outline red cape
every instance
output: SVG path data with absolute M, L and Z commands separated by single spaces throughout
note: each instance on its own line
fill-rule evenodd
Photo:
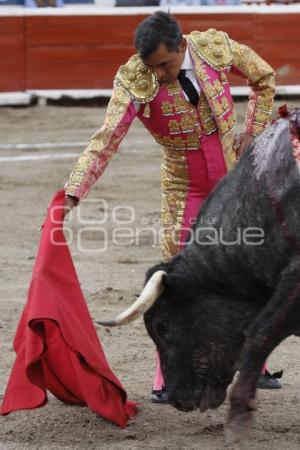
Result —
M 14 348 L 17 354 L 1 407 L 1 414 L 7 414 L 18 409 L 31 409 L 47 404 L 47 390 L 66 403 L 88 406 L 92 411 L 122 427 L 126 426 L 128 419 L 136 413 L 136 403 L 128 402 L 125 390 L 112 372 L 105 357 L 81 290 L 71 256 L 63 232 L 63 223 L 64 191 L 59 191 L 54 197 L 49 207 L 47 216 L 43 227 L 39 249 L 29 290 L 27 302 L 22 313 L 14 341 Z

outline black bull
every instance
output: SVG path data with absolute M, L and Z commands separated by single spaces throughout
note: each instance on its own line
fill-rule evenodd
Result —
M 255 408 L 255 394 L 257 382 L 263 363 L 278 344 L 290 335 L 300 335 L 300 167 L 297 161 L 297 149 L 300 125 L 300 109 L 295 111 L 287 118 L 282 118 L 266 130 L 254 141 L 241 158 L 238 164 L 219 184 L 203 205 L 185 249 L 169 262 L 155 266 L 148 271 L 147 279 L 158 270 L 163 270 L 163 291 L 144 316 L 146 328 L 159 351 L 170 403 L 177 408 L 188 411 L 198 407 L 202 411 L 219 406 L 225 400 L 226 390 L 237 369 L 240 373 L 229 398 L 231 403 L 227 428 L 229 441 L 237 440 L 251 420 L 252 412 Z

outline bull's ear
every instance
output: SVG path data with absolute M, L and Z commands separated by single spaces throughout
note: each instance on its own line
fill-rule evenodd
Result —
M 146 277 L 145 284 L 152 276 L 155 272 L 159 271 L 163 271 L 167 274 L 163 275 L 163 280 L 167 275 L 169 268 L 169 263 L 160 263 L 150 268 L 146 273 Z

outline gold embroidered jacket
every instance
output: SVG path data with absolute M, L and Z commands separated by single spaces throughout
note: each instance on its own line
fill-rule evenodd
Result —
M 270 120 L 275 90 L 275 75 L 273 69 L 250 48 L 231 39 L 224 33 L 211 29 L 205 32 L 193 32 L 186 37 L 189 49 L 193 57 L 195 73 L 200 84 L 202 93 L 198 106 L 199 117 L 206 118 L 202 121 L 201 128 L 205 133 L 205 123 L 209 124 L 207 132 L 218 131 L 222 144 L 228 169 L 234 163 L 234 155 L 232 149 L 232 130 L 234 123 L 233 105 L 229 89 L 223 89 L 228 84 L 227 75 L 229 71 L 236 73 L 247 79 L 251 88 L 245 123 L 245 131 L 255 136 L 261 133 Z M 88 191 L 102 173 L 121 142 L 134 118 L 138 115 L 136 103 L 140 104 L 143 111 L 143 116 L 149 119 L 150 105 L 159 97 L 160 87 L 155 74 L 146 67 L 138 56 L 134 54 L 125 65 L 121 66 L 115 78 L 113 93 L 107 109 L 106 117 L 103 125 L 92 137 L 90 143 L 79 159 L 73 170 L 65 187 L 66 194 L 74 196 L 80 199 L 87 195 Z M 175 143 L 175 150 L 182 151 L 182 142 L 177 148 Z M 156 140 L 160 142 L 161 137 L 152 133 Z M 170 142 L 170 138 L 166 136 L 166 142 Z M 161 144 L 165 146 L 162 139 Z

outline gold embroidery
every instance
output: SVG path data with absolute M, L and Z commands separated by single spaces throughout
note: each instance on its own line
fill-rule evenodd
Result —
M 198 110 L 202 128 L 204 133 L 208 135 L 216 131 L 217 129 L 217 125 L 212 113 L 211 109 L 204 94 L 202 93 L 201 92 L 198 104 Z
M 203 84 L 203 88 L 206 89 L 207 85 L 209 90 L 213 90 L 213 86 L 209 83 L 209 77 L 206 68 L 205 64 L 200 60 L 197 54 L 195 55 L 194 56 L 195 72 Z M 217 94 L 215 90 L 214 92 L 210 92 L 212 96 L 216 96 Z M 207 94 L 206 90 L 204 94 Z M 200 98 L 201 96 L 203 94 L 200 94 Z
M 206 70 L 205 69 L 204 65 L 201 62 L 199 65 L 198 63 L 197 70 L 197 74 L 202 81 L 204 81 L 209 79 L 209 77 Z
M 225 163 L 226 163 L 227 170 L 229 170 L 235 165 L 236 161 L 236 157 L 232 147 L 233 145 L 233 140 L 234 138 L 233 133 L 227 133 L 226 135 L 221 138 L 224 154 Z
M 174 145 L 176 149 L 180 150 L 184 150 L 186 149 L 186 145 L 185 140 L 183 137 L 177 136 L 179 137 L 174 137 Z
M 173 151 L 198 150 L 200 147 L 200 136 L 195 133 L 190 133 L 185 136 L 187 137 L 175 136 L 161 136 L 153 132 L 152 134 L 157 143 L 161 145 L 165 148 Z
M 212 101 L 213 108 L 215 112 L 218 117 L 222 116 L 223 112 L 224 112 L 223 109 L 222 105 L 218 100 L 214 99 Z
M 181 120 L 181 124 L 180 122 L 182 132 L 185 133 L 192 132 L 194 128 L 194 122 L 193 118 L 188 116 L 189 115 L 185 115 Z
M 272 110 L 273 102 L 275 91 L 275 74 L 273 69 L 249 47 L 240 44 L 230 39 L 229 41 L 233 57 L 233 66 L 237 68 L 249 81 L 251 88 L 250 99 L 248 105 L 245 121 L 245 127 L 246 131 L 254 136 L 261 133 L 266 126 L 270 121 L 270 117 Z M 261 114 L 261 110 L 267 113 L 264 117 Z
M 258 109 L 257 109 L 255 117 L 256 121 L 263 124 L 269 120 L 270 118 L 270 113 L 268 112 L 262 111 Z
M 228 126 L 230 130 L 235 126 L 236 120 L 233 114 L 230 116 L 229 116 L 227 120 Z
M 227 112 L 227 111 L 230 107 L 229 103 L 226 97 L 224 95 L 221 100 L 222 106 L 224 111 Z
M 218 94 L 217 93 L 213 86 L 213 85 L 208 82 L 204 82 L 204 85 L 205 91 L 211 99 L 216 98 Z
M 186 159 L 184 155 L 180 152 L 174 152 L 165 148 L 163 152 L 162 171 L 162 205 L 161 212 L 162 232 L 163 230 L 161 247 L 163 260 L 166 261 L 179 252 L 180 248 L 180 240 L 187 194 L 188 192 L 188 173 Z
M 113 91 L 113 94 L 109 103 L 104 123 L 102 127 L 93 135 L 87 148 L 81 155 L 70 176 L 65 188 L 66 194 L 75 196 L 82 199 L 88 192 L 91 187 L 104 170 L 112 156 L 116 151 L 120 142 L 126 133 L 128 127 L 120 123 L 130 103 L 130 97 L 120 86 L 116 85 Z
M 253 136 L 257 136 L 257 135 L 261 134 L 265 127 L 265 125 L 264 124 L 260 124 L 256 122 L 254 122 L 252 129 L 253 131 L 252 132 Z
M 154 99 L 159 89 L 159 83 L 155 73 L 148 68 L 144 64 L 138 55 L 133 55 L 126 64 L 121 66 L 116 74 L 115 81 L 116 84 L 122 86 L 132 99 L 141 103 L 147 103 Z
M 187 103 L 180 95 L 176 95 L 174 99 L 174 103 L 175 111 L 177 114 L 181 114 L 186 112 L 188 111 L 187 107 Z
M 170 131 L 170 134 L 179 134 L 180 132 L 180 128 L 179 123 L 175 120 L 173 119 L 168 122 L 168 126 Z
M 165 116 L 173 115 L 175 110 L 176 115 L 177 114 L 181 114 L 189 112 L 194 111 L 194 108 L 189 109 L 189 105 L 186 100 L 182 98 L 179 94 L 175 94 L 177 95 L 174 95 L 174 100 L 173 102 L 167 101 L 162 102 L 161 106 L 162 114 Z
M 215 43 L 213 44 L 220 45 L 224 42 L 223 41 L 222 38 L 220 36 L 216 36 L 218 37 L 214 38 L 213 42 Z
M 195 134 L 190 134 L 192 135 L 188 135 L 187 140 L 187 149 L 193 150 L 197 150 L 200 146 L 200 142 L 199 137 Z
M 221 105 L 217 99 L 218 95 L 217 90 L 223 93 L 224 92 L 223 87 L 217 79 L 212 85 L 205 77 L 205 80 L 202 80 L 203 84 L 203 92 L 200 94 L 200 98 L 198 104 L 198 109 L 199 115 L 202 125 L 203 132 L 206 134 L 211 134 L 217 130 L 217 124 L 215 120 L 214 115 L 218 117 L 222 117 L 230 108 L 228 101 L 228 109 L 224 111 L 222 102 Z M 199 73 L 199 67 L 201 67 L 206 71 L 203 64 L 197 55 L 194 60 L 197 74 Z
M 219 80 L 215 80 L 213 84 L 216 91 L 220 96 L 224 91 L 224 90 L 223 86 Z
M 212 118 L 212 112 L 206 99 L 205 95 L 202 93 L 201 92 L 198 104 L 198 108 L 200 119 L 203 121 L 205 121 Z
M 178 84 L 176 83 L 170 83 L 167 85 L 168 95 L 172 96 L 180 94 L 179 87 L 178 89 Z
M 270 114 L 272 110 L 273 104 L 273 98 L 268 97 L 264 97 L 260 96 L 257 101 L 257 108 L 258 110 L 262 110 L 269 113 Z
M 186 38 L 193 49 L 198 55 L 203 60 L 211 67 L 216 70 L 220 70 L 231 67 L 232 61 L 232 57 L 228 40 L 228 37 L 226 33 L 212 29 L 210 29 L 205 32 L 194 31 L 188 36 Z
M 229 131 L 229 128 L 226 120 L 221 120 L 219 126 L 221 134 L 224 135 Z
M 151 133 L 156 142 L 161 145 L 164 146 L 166 137 L 164 137 L 156 133 L 153 132 Z M 171 139 L 170 137 L 169 139 Z M 169 147 L 168 145 L 167 147 Z
M 207 47 L 209 44 L 209 40 L 205 37 L 199 37 L 198 42 L 198 43 L 200 46 L 201 47 Z
M 216 131 L 217 131 L 217 126 L 216 122 L 214 118 L 211 118 L 202 123 L 203 132 L 207 135 L 209 135 Z
M 173 115 L 173 105 L 168 101 L 163 101 L 161 105 L 162 114 L 165 116 Z
M 223 59 L 224 53 L 222 50 L 223 49 L 216 48 L 214 49 L 213 49 L 212 53 L 215 58 L 220 60 L 222 57 Z
M 221 119 L 219 124 L 219 128 L 222 136 L 226 135 L 229 131 L 230 132 L 235 125 L 236 120 L 233 114 L 232 114 L 226 119 Z

